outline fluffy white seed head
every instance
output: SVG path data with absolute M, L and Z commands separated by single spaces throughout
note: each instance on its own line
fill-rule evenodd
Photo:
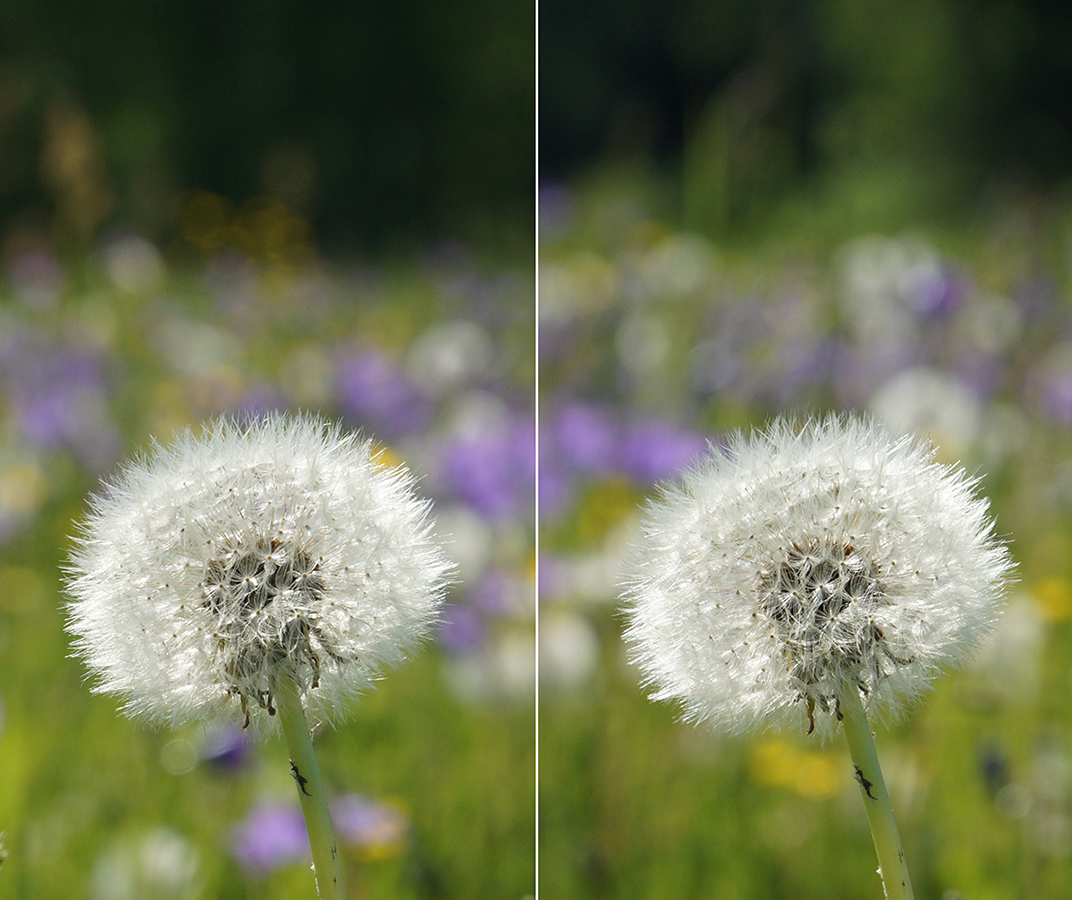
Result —
M 988 507 L 962 469 L 937 463 L 929 446 L 897 438 L 869 419 L 830 417 L 798 429 L 781 422 L 749 437 L 737 435 L 726 452 L 716 450 L 648 506 L 626 591 L 628 626 L 624 636 L 656 699 L 679 700 L 686 719 L 735 733 L 784 724 L 829 732 L 841 695 L 860 690 L 871 713 L 896 713 L 925 690 L 939 669 L 965 662 L 1000 613 L 1004 581 L 1012 568 L 1007 549 L 994 538 Z
M 123 696 L 127 713 L 170 725 L 237 714 L 262 727 L 273 724 L 273 680 L 285 673 L 298 681 L 308 714 L 315 720 L 334 719 L 385 667 L 398 663 L 418 644 L 437 615 L 451 566 L 431 536 L 427 503 L 415 497 L 411 477 L 403 470 L 385 468 L 374 456 L 371 444 L 312 417 L 271 416 L 247 427 L 221 418 L 196 435 L 187 429 L 170 447 L 155 446 L 149 455 L 130 464 L 94 498 L 68 567 L 69 627 L 76 648 L 98 679 L 94 689 Z

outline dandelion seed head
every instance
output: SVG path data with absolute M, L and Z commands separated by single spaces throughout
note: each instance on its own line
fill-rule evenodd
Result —
M 418 645 L 437 615 L 451 566 L 431 536 L 427 504 L 414 495 L 412 478 L 403 470 L 382 467 L 368 442 L 312 417 L 272 415 L 244 428 L 228 418 L 212 422 L 201 435 L 186 430 L 175 442 L 132 462 L 94 498 L 68 567 L 69 621 L 75 648 L 97 678 L 95 690 L 120 694 L 128 713 L 169 724 L 239 715 L 262 727 L 273 727 L 273 681 L 284 674 L 296 680 L 313 720 L 332 720 L 387 667 L 399 663 Z
M 781 421 L 751 436 L 737 435 L 725 451 L 715 450 L 648 506 L 626 589 L 627 643 L 656 699 L 679 701 L 686 719 L 735 733 L 780 725 L 830 732 L 839 697 L 849 690 L 860 691 L 870 712 L 895 715 L 925 691 L 937 671 L 966 661 L 1000 614 L 1004 582 L 1012 567 L 1007 549 L 995 538 L 987 504 L 963 469 L 936 462 L 931 447 L 909 439 L 896 439 L 873 420 L 833 416 L 797 429 Z

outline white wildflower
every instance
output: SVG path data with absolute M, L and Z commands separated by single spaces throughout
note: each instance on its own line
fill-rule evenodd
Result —
M 238 713 L 264 726 L 273 712 L 273 683 L 281 675 L 294 679 L 313 719 L 332 719 L 388 665 L 399 663 L 418 643 L 437 614 L 450 565 L 430 535 L 427 504 L 414 496 L 411 477 L 403 470 L 382 467 L 368 442 L 311 417 L 272 416 L 245 428 L 228 419 L 215 421 L 200 436 L 186 430 L 170 448 L 155 446 L 149 455 L 132 463 L 94 499 L 69 566 L 69 629 L 76 637 L 74 645 L 100 680 L 94 689 L 123 696 L 125 712 L 172 724 Z
M 657 699 L 675 699 L 683 703 L 686 718 L 734 732 L 787 723 L 828 731 L 846 691 L 859 691 L 872 712 L 896 712 L 922 692 L 939 669 L 965 661 L 999 614 L 1003 581 L 1012 566 L 1006 548 L 994 539 L 986 501 L 974 495 L 975 482 L 960 469 L 935 463 L 932 449 L 906 438 L 896 439 L 871 420 L 831 417 L 798 430 L 779 423 L 751 437 L 737 436 L 726 453 L 716 451 L 649 506 L 627 593 L 629 625 L 625 636 Z

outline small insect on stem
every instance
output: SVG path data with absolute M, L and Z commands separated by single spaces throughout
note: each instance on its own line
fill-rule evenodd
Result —
M 877 799 L 871 792 L 871 788 L 873 787 L 873 783 L 866 778 L 859 766 L 854 766 L 855 775 L 856 779 L 869 798 L 874 800 Z
M 311 796 L 306 787 L 308 780 L 303 776 L 301 774 L 296 764 L 291 760 L 291 773 L 298 785 L 301 792 L 307 796 Z

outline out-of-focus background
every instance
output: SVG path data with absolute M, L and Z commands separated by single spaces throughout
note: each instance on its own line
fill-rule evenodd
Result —
M 1072 73 L 1066 61 L 1072 14 L 1058 3 L 917 1 L 905 3 L 542 2 L 540 125 L 540 885 L 547 896 L 579 898 L 861 898 L 881 896 L 871 841 L 846 750 L 794 733 L 731 740 L 678 723 L 672 706 L 649 703 L 623 653 L 617 597 L 638 505 L 713 441 L 779 414 L 848 409 L 870 412 L 897 430 L 931 436 L 943 461 L 961 460 L 979 479 L 1020 567 L 1004 618 L 975 663 L 938 680 L 928 699 L 899 722 L 874 724 L 918 897 L 1062 898 L 1072 894 L 1072 166 Z
M 119 716 L 115 698 L 92 695 L 63 630 L 60 569 L 88 494 L 128 455 L 212 414 L 308 409 L 375 436 L 389 461 L 409 464 L 429 498 L 460 575 L 434 642 L 366 697 L 349 723 L 318 735 L 321 765 L 335 802 L 350 896 L 365 898 L 519 897 L 533 890 L 534 492 L 534 16 L 530 4 L 450 1 L 407 5 L 237 3 L 15 5 L 0 14 L 0 637 L 0 896 L 46 898 L 285 898 L 314 895 L 295 789 L 280 740 L 251 745 L 239 731 L 155 732 Z

